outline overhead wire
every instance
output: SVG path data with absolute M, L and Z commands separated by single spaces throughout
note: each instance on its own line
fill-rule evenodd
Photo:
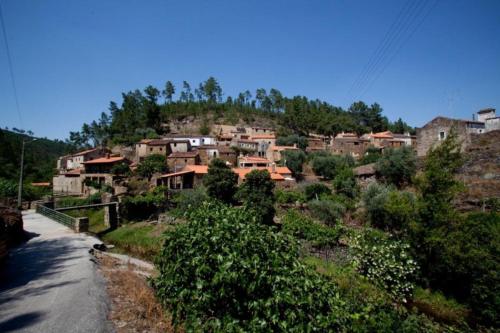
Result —
M 14 95 L 15 104 L 20 123 L 20 127 L 23 128 L 23 122 L 20 108 L 18 95 L 15 78 L 10 51 L 7 35 L 4 18 L 1 4 L 0 0 L 0 23 L 2 30 L 3 36 L 7 57 L 8 66 Z

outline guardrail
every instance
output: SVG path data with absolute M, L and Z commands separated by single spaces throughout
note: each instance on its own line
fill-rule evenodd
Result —
M 36 212 L 47 217 L 68 227 L 72 229 L 77 232 L 84 232 L 88 231 L 88 217 L 82 217 L 76 218 L 50 208 L 45 205 L 47 204 L 38 204 L 36 210 Z

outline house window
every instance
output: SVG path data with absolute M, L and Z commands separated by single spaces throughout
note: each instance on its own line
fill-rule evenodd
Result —
M 159 150 L 162 151 L 163 150 L 160 146 Z
M 176 145 L 178 144 L 174 143 L 174 147 L 178 146 Z
M 439 140 L 444 140 L 446 136 L 445 132 L 444 131 L 440 131 L 439 134 Z
M 189 162 L 187 161 L 189 160 L 185 159 L 185 163 Z
M 153 150 L 153 148 L 150 148 L 150 152 L 154 151 Z
M 213 152 L 213 157 L 216 157 L 216 152 Z

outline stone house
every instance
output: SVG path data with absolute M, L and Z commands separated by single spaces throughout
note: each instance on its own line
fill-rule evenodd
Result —
M 168 155 L 167 160 L 167 164 L 170 171 L 177 172 L 178 170 L 182 170 L 185 166 L 190 165 L 200 165 L 200 156 L 197 150 L 186 152 L 175 152 Z
M 145 139 L 136 144 L 136 161 L 142 161 L 146 157 L 151 155 L 156 154 L 167 156 L 174 152 L 186 152 L 191 150 L 191 146 L 189 141 L 185 140 L 175 140 L 153 139 Z
M 348 136 L 337 137 L 332 140 L 331 153 L 337 155 L 349 155 L 355 158 L 360 158 L 364 156 L 367 150 L 372 144 L 370 140 L 365 138 L 360 138 Z
M 212 145 L 216 144 L 216 140 L 213 136 L 207 135 L 198 135 L 178 134 L 169 134 L 171 135 L 166 135 L 164 138 L 171 141 L 187 141 L 190 143 L 191 147 L 198 147 L 204 145 Z
M 500 117 L 496 117 L 496 110 L 493 108 L 489 108 L 478 111 L 477 116 L 477 120 L 485 123 L 485 132 L 487 132 L 500 129 Z
M 236 158 L 237 154 L 233 149 L 227 146 L 221 145 L 207 145 L 198 147 L 198 151 L 200 156 L 200 164 L 204 165 L 208 165 L 214 158 L 218 158 L 229 163 L 234 166 L 236 162 Z
M 238 158 L 238 162 L 237 164 L 239 168 L 250 168 L 263 167 L 267 167 L 271 166 L 271 162 L 268 159 L 260 157 L 250 156 L 239 156 Z
M 86 150 L 70 155 L 60 157 L 57 161 L 57 168 L 60 172 L 64 173 L 68 170 L 83 168 L 83 163 L 97 158 L 102 157 L 109 153 L 109 150 L 106 148 L 94 148 Z
M 273 146 L 267 151 L 266 155 L 267 159 L 273 162 L 277 162 L 282 160 L 284 151 L 296 151 L 300 150 L 295 144 L 292 146 Z
M 254 152 L 257 152 L 259 145 L 260 144 L 256 141 L 251 140 L 247 140 L 241 139 L 243 140 L 236 140 L 236 144 L 235 142 L 236 147 Z
M 430 148 L 442 141 L 448 136 L 453 127 L 457 133 L 458 138 L 462 143 L 462 149 L 465 149 L 471 143 L 471 134 L 480 134 L 485 132 L 485 122 L 476 121 L 453 119 L 440 116 L 435 118 L 422 127 L 417 129 L 417 156 L 421 157 L 425 156 Z
M 258 144 L 257 151 L 257 155 L 261 157 L 265 157 L 267 155 L 267 151 L 276 144 L 276 138 L 274 134 L 259 134 L 251 137 L 251 140 L 256 141 Z

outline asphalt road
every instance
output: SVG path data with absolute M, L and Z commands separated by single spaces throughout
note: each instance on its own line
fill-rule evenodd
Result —
M 32 211 L 23 212 L 24 229 L 31 234 L 32 239 L 11 250 L 9 257 L 0 271 L 0 332 L 27 332 L 46 333 L 55 332 L 59 333 L 70 332 L 113 332 L 112 326 L 107 319 L 109 306 L 104 279 L 99 273 L 88 251 L 90 247 L 98 241 L 92 237 L 75 233 L 62 225 Z

